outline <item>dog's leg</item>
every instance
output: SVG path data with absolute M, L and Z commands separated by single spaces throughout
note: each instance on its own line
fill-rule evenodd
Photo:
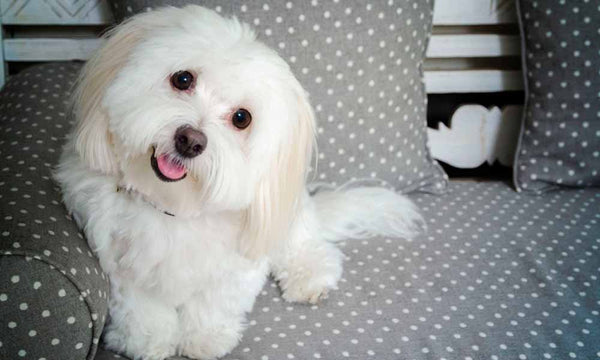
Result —
M 343 254 L 335 247 L 334 242 L 347 239 L 359 239 L 377 235 L 384 236 L 412 238 L 424 230 L 425 224 L 416 207 L 410 200 L 402 195 L 383 188 L 358 187 L 319 192 L 310 198 L 306 193 L 302 199 L 300 211 L 287 239 L 283 240 L 277 250 L 271 255 L 272 271 L 279 283 L 285 299 L 291 301 L 307 301 L 313 303 L 326 294 L 328 289 L 334 287 L 341 276 Z
M 177 335 L 177 314 L 174 308 L 158 301 L 155 297 L 130 285 L 122 289 L 116 288 L 114 279 L 110 302 L 110 321 L 104 332 L 104 341 L 108 349 L 127 355 L 134 359 L 155 360 L 161 360 L 175 355 Z
M 299 215 L 293 225 L 288 238 L 283 240 L 278 249 L 271 257 L 272 272 L 282 290 L 284 299 L 288 301 L 316 303 L 327 295 L 328 291 L 336 285 L 342 274 L 342 268 L 343 254 L 334 244 L 327 241 L 320 235 L 320 228 L 314 203 L 307 193 L 302 200 L 302 205 Z
M 251 311 L 257 296 L 262 288 L 266 278 L 268 267 L 265 261 L 255 263 L 236 257 L 222 260 L 226 267 L 214 269 L 214 273 L 199 285 L 200 292 L 195 294 L 177 309 L 179 315 L 179 319 L 181 337 L 178 342 L 178 354 L 195 359 L 213 359 L 229 353 L 240 341 L 245 325 L 246 313 Z

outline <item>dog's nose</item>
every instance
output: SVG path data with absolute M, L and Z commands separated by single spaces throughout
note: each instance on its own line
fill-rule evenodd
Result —
M 207 138 L 205 134 L 201 131 L 193 128 L 189 126 L 182 126 L 176 130 L 175 136 L 174 138 L 176 151 L 182 156 L 188 158 L 193 158 L 201 154 L 205 150 L 207 143 Z

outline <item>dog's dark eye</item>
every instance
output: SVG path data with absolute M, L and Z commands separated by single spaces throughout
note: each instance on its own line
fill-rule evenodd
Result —
M 192 74 L 188 71 L 178 71 L 171 76 L 171 83 L 173 87 L 179 90 L 187 90 L 192 86 L 194 78 Z
M 232 122 L 235 127 L 239 129 L 243 129 L 247 128 L 250 124 L 252 120 L 252 117 L 250 113 L 245 109 L 238 109 L 232 116 Z

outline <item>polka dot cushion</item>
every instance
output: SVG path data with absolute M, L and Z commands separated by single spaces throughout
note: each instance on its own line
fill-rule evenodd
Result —
M 93 359 L 106 317 L 108 297 L 108 281 L 76 225 L 69 217 L 62 203 L 58 186 L 51 180 L 51 172 L 57 161 L 69 125 L 65 110 L 70 88 L 80 68 L 77 63 L 57 63 L 33 67 L 11 78 L 0 93 L 0 345 L 0 359 Z
M 498 183 L 450 182 L 449 194 L 441 196 L 423 195 L 413 196 L 428 223 L 428 233 L 413 240 L 378 238 L 345 242 L 341 247 L 346 256 L 344 273 L 338 290 L 330 292 L 330 298 L 315 306 L 286 303 L 275 284 L 267 284 L 256 304 L 242 342 L 227 359 L 396 359 L 445 359 L 449 360 L 508 359 L 600 359 L 600 196 L 599 190 L 564 190 L 538 197 L 517 194 L 508 184 Z
M 506 183 L 451 182 L 447 194 L 440 196 L 426 194 L 412 195 L 428 222 L 428 232 L 412 241 L 384 238 L 350 241 L 341 244 L 346 257 L 344 273 L 337 290 L 330 292 L 329 298 L 315 306 L 284 302 L 275 283 L 267 283 L 249 317 L 249 325 L 240 344 L 223 360 L 260 359 L 268 360 L 291 359 L 322 359 L 389 360 L 408 359 L 485 360 L 600 359 L 600 191 L 593 189 L 561 190 L 540 196 L 519 195 Z M 101 352 L 100 360 L 114 359 L 114 354 Z
M 426 96 L 423 85 L 421 68 L 431 28 L 433 0 L 351 2 L 334 0 L 290 1 L 268 0 L 263 1 L 175 0 L 111 0 L 116 19 L 122 19 L 135 13 L 168 4 L 180 6 L 192 3 L 206 6 L 226 15 L 235 15 L 241 20 L 252 25 L 260 40 L 278 51 L 290 65 L 301 83 L 309 93 L 319 122 L 318 133 L 318 163 L 315 181 L 337 185 L 349 182 L 383 183 L 402 191 L 421 190 L 441 193 L 446 185 L 445 173 L 432 158 L 426 146 Z
M 598 1 L 585 0 L 579 1 L 555 0 L 520 0 L 519 5 L 523 42 L 525 80 L 527 91 L 526 107 L 521 137 L 514 169 L 516 187 L 520 190 L 540 192 L 563 186 L 579 187 L 600 185 L 600 7 Z

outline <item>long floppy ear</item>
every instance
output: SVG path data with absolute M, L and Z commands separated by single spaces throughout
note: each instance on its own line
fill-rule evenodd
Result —
M 106 173 L 114 173 L 118 170 L 109 130 L 109 120 L 106 112 L 102 107 L 102 100 L 108 86 L 125 63 L 131 49 L 141 36 L 142 32 L 140 27 L 132 20 L 117 27 L 106 34 L 104 44 L 86 64 L 79 77 L 73 96 L 72 110 L 76 121 L 76 125 L 74 133 L 74 142 L 75 148 L 85 162 L 93 169 Z
M 289 235 L 290 227 L 296 218 L 301 205 L 300 201 L 305 190 L 308 167 L 311 160 L 312 150 L 316 142 L 315 133 L 315 117 L 305 92 L 299 84 L 295 84 L 295 109 L 290 109 L 294 121 L 287 138 L 281 140 L 277 154 L 271 163 L 269 169 L 260 183 L 255 198 L 245 214 L 245 224 L 241 247 L 244 255 L 251 259 L 256 259 L 269 253 L 274 247 L 277 242 L 282 240 Z

